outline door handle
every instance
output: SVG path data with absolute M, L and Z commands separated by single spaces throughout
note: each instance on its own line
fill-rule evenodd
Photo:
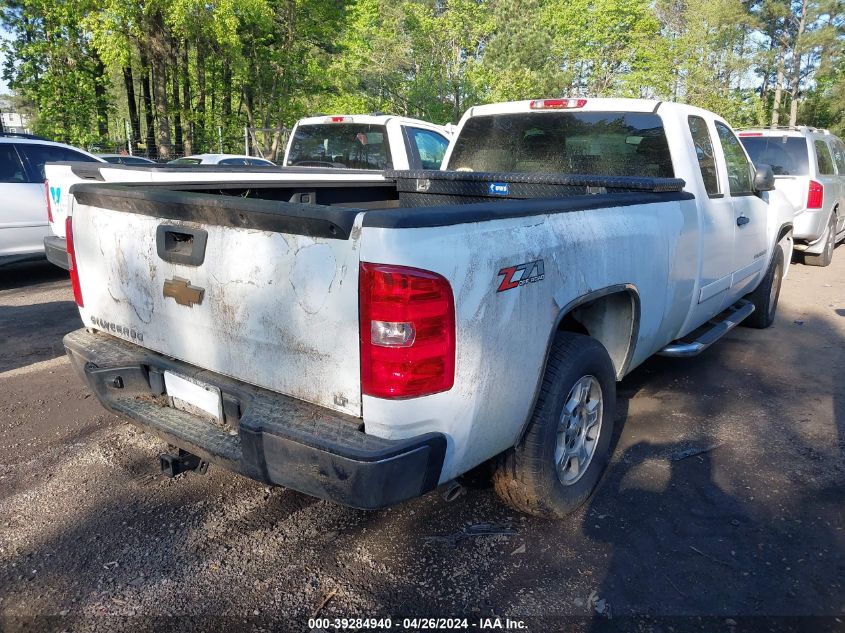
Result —
M 751 219 L 746 216 L 742 215 L 736 219 L 736 222 L 737 226 L 743 226 L 749 223 Z
M 194 229 L 180 226 L 164 225 L 158 225 L 156 233 L 157 252 L 160 258 L 168 262 L 193 266 L 200 266 L 204 260 L 207 238 L 207 231 L 200 229 Z

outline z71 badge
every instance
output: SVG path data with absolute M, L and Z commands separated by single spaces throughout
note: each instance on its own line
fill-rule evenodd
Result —
M 503 278 L 496 292 L 501 292 L 522 286 L 526 284 L 544 280 L 544 263 L 543 259 L 501 269 L 497 274 L 504 277 Z

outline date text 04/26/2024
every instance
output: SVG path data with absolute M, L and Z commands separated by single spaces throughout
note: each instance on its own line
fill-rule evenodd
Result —
M 394 621 L 390 618 L 311 618 L 308 622 L 309 629 L 335 630 L 407 630 L 411 631 L 424 630 L 523 630 L 528 628 L 522 620 L 496 617 L 485 617 L 476 621 L 465 618 L 406 618 Z

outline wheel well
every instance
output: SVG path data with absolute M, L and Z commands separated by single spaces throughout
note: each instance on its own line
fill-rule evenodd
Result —
M 572 307 L 563 315 L 558 324 L 557 331 L 565 331 L 588 335 L 600 342 L 607 350 L 616 372 L 617 379 L 621 379 L 627 371 L 639 325 L 639 297 L 633 289 L 624 289 L 607 293 L 592 299 L 588 298 Z

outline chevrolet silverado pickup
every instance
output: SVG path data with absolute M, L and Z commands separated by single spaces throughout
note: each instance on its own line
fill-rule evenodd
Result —
M 770 167 L 754 168 L 727 122 L 710 112 L 679 104 L 627 99 L 544 99 L 472 107 L 463 117 L 440 170 L 387 171 L 380 182 L 213 183 L 205 191 L 196 183 L 77 184 L 67 228 L 72 287 L 85 327 L 64 337 L 71 362 L 103 404 L 180 450 L 160 457 L 171 473 L 215 462 L 257 480 L 360 508 L 379 508 L 424 494 L 484 463 L 492 465 L 495 490 L 515 509 L 540 516 L 563 517 L 591 495 L 608 461 L 614 424 L 616 382 L 656 352 L 682 358 L 700 353 L 740 322 L 761 329 L 772 324 L 792 249 L 790 204 L 776 191 Z
M 227 163 L 201 165 L 190 157 L 162 165 L 97 165 L 75 162 L 47 164 L 45 188 L 47 195 L 50 235 L 43 239 L 48 260 L 67 270 L 65 220 L 71 200 L 70 188 L 76 183 L 88 181 L 111 182 L 198 182 L 329 180 L 340 183 L 383 180 L 379 172 L 385 169 L 417 169 L 438 168 L 449 143 L 450 133 L 443 127 L 422 120 L 388 115 L 332 115 L 303 118 L 295 124 L 288 142 L 283 163 L 289 167 L 282 169 L 265 160 L 268 166 Z

